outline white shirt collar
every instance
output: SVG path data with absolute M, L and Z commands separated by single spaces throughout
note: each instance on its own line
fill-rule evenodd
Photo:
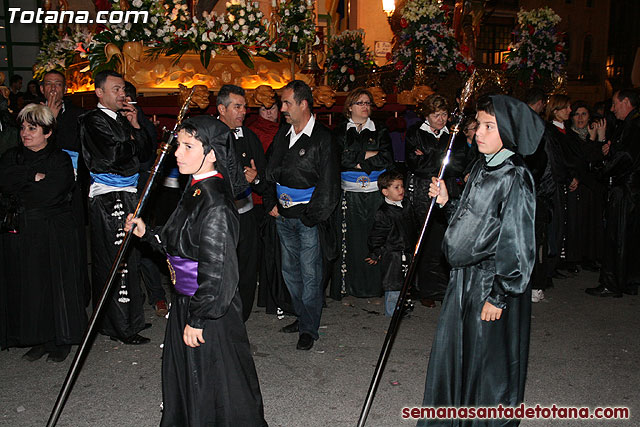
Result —
M 300 137 L 304 134 L 310 137 L 312 133 L 315 123 L 315 118 L 313 114 L 312 114 L 306 125 L 300 133 L 296 134 L 292 124 L 290 128 L 286 135 L 290 135 L 289 149 L 291 148 Z
M 433 131 L 428 121 L 429 120 L 425 120 L 423 124 L 420 126 L 420 130 L 426 131 L 427 132 L 433 135 L 437 138 L 441 137 L 443 133 L 449 134 L 449 129 L 445 126 L 437 132 L 437 133 Z
M 242 127 L 240 126 L 241 127 L 231 128 L 230 129 L 236 140 L 240 138 L 244 137 Z M 219 114 L 216 118 L 217 119 L 221 121 Z
M 565 126 L 563 122 L 558 122 L 560 121 L 553 120 L 553 122 L 552 123 L 557 127 L 561 129 L 565 129 Z
M 201 180 L 215 175 L 219 173 L 218 172 L 217 170 L 213 170 L 213 171 L 206 172 L 201 174 L 196 174 L 192 175 L 192 179 L 198 181 L 196 180 Z
M 393 201 L 385 197 L 385 201 L 387 204 L 397 206 L 402 208 L 402 201 Z
M 117 113 L 106 107 L 100 103 L 98 103 L 96 107 L 100 109 L 110 117 L 115 120 L 117 119 Z
M 374 122 L 369 118 L 367 118 L 366 122 L 365 122 L 360 131 L 367 129 L 371 131 L 375 131 L 376 130 Z M 347 124 L 347 126 L 346 130 L 348 130 L 355 127 L 357 131 L 357 124 L 350 118 Z
M 243 138 L 244 136 L 242 127 L 238 127 L 231 130 L 236 140 L 240 138 Z

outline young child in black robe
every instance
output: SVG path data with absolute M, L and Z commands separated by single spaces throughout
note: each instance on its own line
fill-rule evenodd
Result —
M 529 343 L 531 300 L 529 279 L 535 260 L 535 237 L 534 228 L 535 202 L 534 181 L 521 156 L 533 153 L 543 135 L 544 123 L 527 105 L 508 96 L 496 95 L 481 98 L 478 103 L 476 139 L 479 151 L 483 154 L 473 167 L 461 198 L 456 201 L 449 198 L 444 183 L 434 178 L 428 194 L 449 213 L 449 224 L 443 243 L 443 251 L 452 267 L 447 294 L 444 300 L 430 357 L 423 403 L 423 407 L 495 407 L 501 405 L 514 408 L 523 402 Z M 519 424 L 519 420 L 494 419 L 490 420 L 438 419 L 421 419 L 418 425 L 464 426 L 471 425 L 510 426 Z
M 385 199 L 385 203 L 380 206 L 374 216 L 374 223 L 368 238 L 369 256 L 364 260 L 371 265 L 380 263 L 383 288 L 385 292 L 385 316 L 392 316 L 404 281 L 405 268 L 409 264 L 415 238 L 414 216 L 409 200 L 404 200 L 403 174 L 393 171 L 388 171 L 381 174 L 378 179 L 378 186 Z
M 166 252 L 176 293 L 173 299 L 165 336 L 162 365 L 163 411 L 161 426 L 265 426 L 261 393 L 245 327 L 243 322 L 241 302 L 238 291 L 238 266 L 236 250 L 239 228 L 238 214 L 233 203 L 233 197 L 246 183 L 242 171 L 235 160 L 228 127 L 211 116 L 200 116 L 184 120 L 178 131 L 177 165 L 182 174 L 192 175 L 191 183 L 185 190 L 177 208 L 162 228 L 146 230 L 144 222 L 129 215 L 126 228 L 127 232 L 135 224 L 134 234 Z

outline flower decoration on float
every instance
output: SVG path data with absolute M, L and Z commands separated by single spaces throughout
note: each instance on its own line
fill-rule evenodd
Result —
M 273 6 L 277 2 L 277 12 L 280 18 L 278 32 L 279 36 L 278 45 L 281 49 L 297 52 L 301 51 L 310 42 L 316 45 L 319 41 L 316 36 L 315 16 L 313 9 L 313 0 L 273 0 Z
M 357 30 L 346 30 L 335 36 L 331 40 L 329 44 L 329 51 L 325 65 L 327 72 L 329 84 L 336 90 L 348 92 L 351 88 L 351 85 L 355 82 L 357 74 L 364 74 L 370 72 L 374 65 L 373 56 L 369 48 L 364 42 L 365 34 L 364 30 L 359 29 Z
M 517 15 L 519 23 L 513 33 L 515 41 L 510 47 L 503 64 L 503 70 L 515 75 L 521 86 L 526 83 L 530 85 L 543 84 L 559 78 L 563 75 L 566 62 L 565 45 L 562 34 L 558 32 L 557 26 L 561 19 L 551 8 L 545 7 L 528 11 L 520 10 Z
M 187 52 L 199 53 L 202 64 L 206 67 L 216 55 L 225 52 L 235 52 L 247 67 L 253 68 L 253 56 L 259 56 L 272 61 L 279 61 L 294 43 L 303 47 L 309 41 L 314 39 L 315 25 L 312 0 L 289 0 L 278 5 L 277 12 L 282 16 L 270 23 L 261 10 L 257 1 L 231 0 L 226 3 L 226 13 L 219 15 L 215 13 L 205 13 L 200 17 L 191 16 L 186 0 L 168 0 L 164 2 L 155 0 L 134 0 L 130 2 L 110 0 L 111 9 L 148 13 L 149 17 L 146 23 L 141 21 L 106 25 L 98 27 L 86 41 L 85 36 L 89 31 L 66 28 L 67 37 L 75 41 L 82 40 L 82 48 L 89 60 L 91 70 L 94 74 L 105 69 L 116 69 L 120 60 L 118 55 L 107 55 L 104 47 L 111 43 L 120 50 L 126 42 L 139 41 L 145 45 L 152 56 L 164 55 L 173 56 L 176 62 Z M 44 69 L 57 63 L 62 70 L 75 54 L 67 39 L 57 34 L 55 26 L 45 26 L 45 34 L 51 34 L 49 42 L 44 43 L 34 69 Z
M 36 62 L 33 68 L 35 79 L 39 80 L 43 78 L 45 73 L 54 70 L 63 72 L 70 66 L 74 60 L 76 55 L 83 59 L 87 57 L 92 35 L 87 28 L 74 30 L 70 28 L 65 28 L 61 35 L 56 26 L 45 26 L 42 35 L 42 46 L 36 58 Z
M 415 54 L 417 49 L 421 51 L 426 65 L 434 67 L 440 74 L 455 70 L 463 75 L 473 70 L 473 66 L 470 60 L 462 55 L 451 27 L 451 14 L 447 5 L 435 0 L 408 0 L 401 12 L 400 31 L 396 36 L 397 40 L 390 58 L 399 74 L 399 80 L 404 83 L 413 76 L 415 69 Z

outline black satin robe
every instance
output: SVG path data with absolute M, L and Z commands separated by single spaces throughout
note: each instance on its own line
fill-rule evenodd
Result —
M 233 202 L 225 195 L 224 180 L 213 176 L 187 187 L 176 210 L 161 229 L 148 230 L 143 239 L 169 254 L 198 261 L 198 288 L 193 296 L 175 294 L 169 315 L 164 345 L 162 370 L 163 382 L 163 416 L 160 426 L 265 426 L 261 393 L 242 315 L 242 306 L 238 289 L 238 264 L 236 250 L 239 233 L 238 215 Z M 204 343 L 194 349 L 183 343 L 183 332 L 186 324 L 203 330 Z
M 373 226 L 369 234 L 367 242 L 369 252 L 368 257 L 374 260 L 378 260 L 382 276 L 382 286 L 385 291 L 400 291 L 403 285 L 404 277 L 402 254 L 406 255 L 406 264 L 409 265 L 416 238 L 414 214 L 409 200 L 402 202 L 402 207 L 390 204 L 385 201 L 375 213 Z
M 520 157 L 514 155 L 496 167 L 488 167 L 482 158 L 475 165 L 459 202 L 445 205 L 446 211 L 453 212 L 443 245 L 443 250 L 452 268 L 447 294 L 444 300 L 429 361 L 423 406 L 435 407 L 486 406 L 516 406 L 523 401 L 528 358 L 531 302 L 531 293 L 528 285 L 535 258 L 534 232 L 535 196 L 533 178 Z M 468 422 L 457 420 L 421 420 L 418 425 L 458 426 L 463 425 L 518 425 L 517 421 L 495 420 L 479 420 Z M 493 322 L 482 321 L 480 317 L 485 301 L 503 309 L 501 318 Z
M 335 231 L 342 248 L 333 272 L 331 284 L 330 296 L 341 299 L 343 289 L 347 294 L 358 297 L 379 297 L 383 287 L 380 266 L 370 265 L 363 261 L 367 256 L 367 237 L 373 225 L 374 215 L 383 202 L 383 197 L 379 191 L 367 192 L 343 191 L 341 207 L 335 226 Z M 389 132 L 383 124 L 375 122 L 376 130 L 362 129 L 359 134 L 354 126 L 347 131 L 347 121 L 338 126 L 334 131 L 334 140 L 340 153 L 341 171 L 355 171 L 369 174 L 374 171 L 379 171 L 389 168 L 393 165 L 393 154 Z M 366 151 L 378 151 L 376 155 L 365 160 Z M 360 169 L 355 167 L 360 164 Z
M 410 127 L 407 132 L 405 141 L 406 165 L 410 172 L 405 185 L 407 196 L 413 205 L 419 231 L 423 223 L 430 203 L 428 195 L 428 189 L 432 177 L 437 177 L 446 151 L 449 138 L 447 134 L 443 132 L 439 139 L 429 132 L 419 129 L 423 122 L 419 122 Z M 417 265 L 418 271 L 417 281 L 420 297 L 438 300 L 442 300 L 446 291 L 449 272 L 449 266 L 441 251 L 441 245 L 447 223 L 446 217 L 442 211 L 436 210 L 432 212 L 429 226 L 425 234 Z M 464 184 L 463 175 L 466 164 L 466 152 L 461 144 L 467 145 L 464 138 L 460 138 L 454 145 L 448 166 L 443 177 L 452 197 L 459 195 Z M 419 150 L 424 154 L 418 155 L 414 150 Z
M 627 117 L 616 129 L 609 153 L 605 160 L 603 175 L 610 183 L 608 193 L 608 198 L 605 210 L 606 223 L 605 236 L 605 244 L 600 281 L 605 287 L 620 293 L 630 287 L 637 287 L 640 282 L 640 229 L 640 111 L 636 108 L 629 113 Z

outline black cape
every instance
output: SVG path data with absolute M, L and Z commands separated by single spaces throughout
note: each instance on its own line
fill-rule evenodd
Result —
M 157 247 L 159 243 L 168 254 L 198 261 L 198 289 L 192 297 L 176 293 L 170 312 L 164 343 L 162 371 L 163 377 L 163 414 L 161 426 L 265 426 L 261 393 L 242 316 L 242 306 L 238 290 L 238 266 L 236 248 L 239 231 L 238 216 L 223 179 L 212 177 L 187 187 L 177 208 L 163 228 L 146 233 L 145 240 Z M 202 329 L 205 342 L 196 348 L 187 347 L 182 340 L 185 324 Z

